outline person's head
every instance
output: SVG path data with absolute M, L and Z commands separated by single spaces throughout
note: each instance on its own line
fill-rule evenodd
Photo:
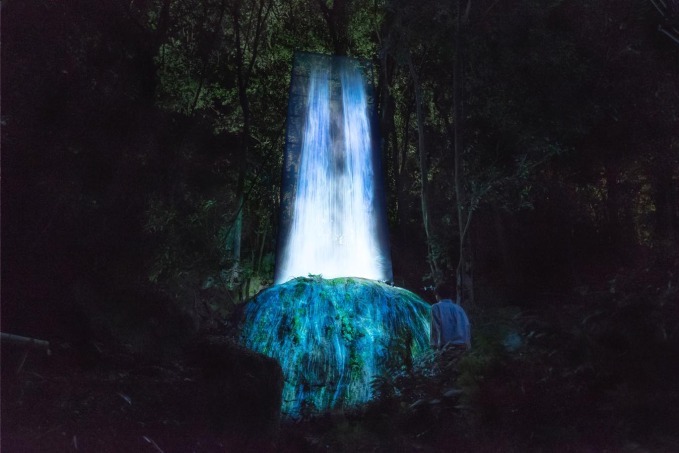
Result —
M 437 300 L 449 299 L 453 299 L 455 296 L 455 290 L 452 286 L 445 283 L 441 283 L 436 286 L 434 292 Z

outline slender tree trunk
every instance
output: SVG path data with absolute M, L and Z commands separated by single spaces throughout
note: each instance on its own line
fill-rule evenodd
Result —
M 241 140 L 241 153 L 239 163 L 239 169 L 236 193 L 238 214 L 237 214 L 233 230 L 232 243 L 232 258 L 235 264 L 240 263 L 240 256 L 244 201 L 244 191 L 248 157 L 249 155 L 250 129 L 250 112 L 249 101 L 246 91 L 247 87 L 242 82 L 242 77 L 239 70 L 238 82 L 239 98 L 244 123 Z
M 391 175 L 393 180 L 393 188 L 394 196 L 392 201 L 396 216 L 396 230 L 401 232 L 404 225 L 404 212 L 403 205 L 404 201 L 401 165 L 399 164 L 400 156 L 400 149 L 397 131 L 395 121 L 395 101 L 392 92 L 392 84 L 394 77 L 394 65 L 386 52 L 381 60 L 382 80 L 381 100 L 382 104 L 381 129 L 384 145 L 384 155 L 390 158 Z
M 463 157 L 464 144 L 463 140 L 464 130 L 464 114 L 463 101 L 464 89 L 463 28 L 465 21 L 463 17 L 462 4 L 463 0 L 457 0 L 455 43 L 455 59 L 453 71 L 454 119 L 454 181 L 457 198 L 457 210 L 460 242 L 459 249 L 459 258 L 456 273 L 458 301 L 473 305 L 473 290 L 471 242 L 468 233 L 471 221 L 472 211 L 464 186 Z M 468 0 L 467 9 L 464 14 L 467 15 L 470 7 L 470 0 Z
M 147 41 L 146 52 L 143 57 L 143 61 L 140 62 L 140 66 L 144 68 L 144 76 L 141 82 L 142 88 L 142 92 L 147 101 L 154 102 L 157 85 L 157 76 L 158 68 L 156 56 L 167 37 L 170 26 L 171 19 L 170 14 L 171 0 L 163 0 L 161 8 L 158 12 L 158 19 L 155 31 L 149 40 Z
M 395 186 L 396 174 L 396 169 L 395 162 L 393 158 L 393 145 L 390 140 L 390 125 L 389 118 L 392 105 L 390 95 L 390 75 L 387 60 L 387 53 L 385 52 L 380 56 L 379 82 L 379 101 L 380 121 L 381 143 L 382 156 L 385 161 L 387 170 L 387 178 L 388 190 L 391 195 L 387 201 L 389 210 L 396 212 L 397 207 Z
M 411 77 L 413 84 L 415 96 L 416 112 L 418 127 L 418 138 L 419 160 L 421 175 L 421 206 L 423 225 L 426 237 L 428 252 L 428 260 L 432 277 L 436 281 L 440 278 L 439 271 L 434 252 L 435 246 L 435 240 L 432 233 L 429 211 L 428 162 L 425 144 L 424 117 L 421 90 L 418 76 L 416 71 L 410 54 L 408 54 L 408 64 Z
M 408 152 L 410 140 L 410 125 L 412 109 L 412 103 L 409 97 L 405 97 L 408 101 L 403 112 L 403 118 L 404 118 L 400 143 L 400 155 L 398 158 L 398 172 L 399 176 L 398 183 L 397 192 L 399 208 L 399 222 L 402 226 L 401 231 L 401 239 L 404 241 L 408 240 L 406 236 L 408 223 L 409 207 L 405 189 L 407 174 L 405 169 L 408 157 Z M 394 133 L 395 139 L 397 139 L 397 132 L 395 128 Z
M 236 192 L 237 207 L 238 211 L 233 229 L 231 245 L 231 257 L 235 266 L 240 266 L 242 229 L 244 210 L 245 193 L 244 193 L 251 138 L 251 124 L 252 116 L 247 91 L 249 83 L 258 54 L 258 50 L 265 24 L 272 6 L 272 2 L 268 0 L 259 0 L 254 18 L 254 34 L 249 42 L 247 34 L 243 37 L 241 27 L 241 14 L 242 4 L 239 0 L 233 5 L 231 11 L 234 24 L 236 59 L 236 71 L 239 100 L 243 119 L 243 127 L 241 139 L 241 154 L 239 164 L 239 171 Z M 248 62 L 245 53 L 248 46 L 251 54 Z
M 406 199 L 404 191 L 403 169 L 404 167 L 403 163 L 405 160 L 405 153 L 403 152 L 406 148 L 405 143 L 403 147 L 399 145 L 398 136 L 395 124 L 395 120 L 393 116 L 391 117 L 392 127 L 391 132 L 393 147 L 392 151 L 393 155 L 395 186 L 396 194 L 397 210 L 396 214 L 399 227 L 399 231 L 403 232 L 406 225 Z

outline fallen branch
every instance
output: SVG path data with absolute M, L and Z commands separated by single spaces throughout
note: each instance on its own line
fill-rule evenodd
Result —
M 44 340 L 35 339 L 33 338 L 16 335 L 5 333 L 0 333 L 0 342 L 18 345 L 29 348 L 45 350 L 49 356 L 51 354 L 49 342 Z
M 5 333 L 0 333 L 0 343 L 11 344 L 24 349 L 23 353 L 16 370 L 16 375 L 20 372 L 27 358 L 29 351 L 32 349 L 46 350 L 47 355 L 51 355 L 50 346 L 48 341 L 35 339 L 33 338 L 16 335 Z

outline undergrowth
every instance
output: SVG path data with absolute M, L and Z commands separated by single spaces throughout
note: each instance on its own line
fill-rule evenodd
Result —
M 679 359 L 679 325 L 678 276 L 671 273 L 656 275 L 644 269 L 615 276 L 605 290 L 588 292 L 574 296 L 569 304 L 550 305 L 546 302 L 541 310 L 506 307 L 471 310 L 474 349 L 463 354 L 453 350 L 431 351 L 411 362 L 404 358 L 406 349 L 393 345 L 390 369 L 372 380 L 373 402 L 359 410 L 334 412 L 308 422 L 312 439 L 334 451 L 448 451 L 452 445 L 458 451 L 651 451 L 666 452 L 679 451 L 676 428 L 679 424 Z

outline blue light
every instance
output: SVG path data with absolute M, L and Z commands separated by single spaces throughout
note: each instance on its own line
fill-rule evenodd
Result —
M 276 359 L 282 364 L 285 380 L 283 395 L 283 413 L 297 416 L 304 407 L 319 411 L 328 409 L 352 407 L 370 400 L 372 396 L 370 383 L 374 377 L 387 371 L 388 366 L 399 361 L 393 356 L 403 350 L 413 358 L 429 349 L 429 306 L 414 294 L 406 290 L 366 279 L 342 278 L 327 280 L 316 278 L 297 278 L 280 285 L 276 285 L 260 293 L 246 308 L 242 342 L 246 347 Z

